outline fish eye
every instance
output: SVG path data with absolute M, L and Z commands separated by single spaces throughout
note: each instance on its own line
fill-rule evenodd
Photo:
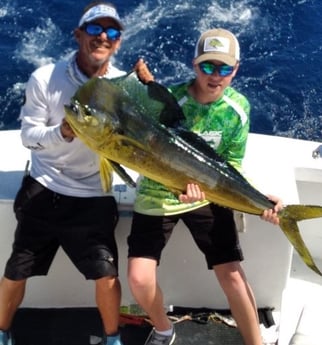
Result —
M 90 107 L 88 105 L 84 105 L 84 115 L 87 116 L 92 116 L 92 112 Z
M 78 105 L 72 103 L 70 106 L 70 108 L 73 112 L 78 113 L 79 109 Z
M 78 101 L 76 100 L 72 100 L 69 106 L 69 107 L 73 112 L 78 114 L 79 112 L 79 107 L 80 105 Z

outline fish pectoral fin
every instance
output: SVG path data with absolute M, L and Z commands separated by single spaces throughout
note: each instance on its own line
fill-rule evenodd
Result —
M 136 183 L 135 182 L 132 178 L 121 165 L 113 161 L 109 161 L 113 169 L 120 177 L 129 187 L 134 188 L 136 187 Z
M 113 141 L 117 143 L 117 146 L 132 146 L 135 148 L 145 151 L 147 151 L 147 147 L 136 140 L 128 137 L 121 134 L 117 134 L 119 135 L 114 136 Z
M 320 275 L 322 275 L 321 271 L 319 269 L 316 265 L 310 253 L 303 240 L 298 227 L 296 219 L 288 217 L 280 217 L 280 226 L 282 230 L 286 236 L 307 266 L 311 268 L 315 272 Z
M 100 156 L 100 175 L 102 187 L 105 192 L 109 191 L 111 189 L 112 181 L 112 174 L 113 168 L 109 160 L 102 156 Z

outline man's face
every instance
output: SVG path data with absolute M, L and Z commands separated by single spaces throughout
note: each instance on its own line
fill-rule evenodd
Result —
M 98 25 L 98 30 L 101 26 L 102 32 L 96 35 L 91 32 L 91 34 L 87 32 L 85 28 L 77 28 L 75 31 L 75 36 L 77 41 L 79 45 L 79 53 L 83 62 L 85 61 L 89 64 L 97 66 L 101 65 L 105 63 L 110 60 L 111 56 L 119 49 L 121 42 L 121 38 L 113 39 L 109 38 L 106 32 L 106 28 L 113 28 L 119 30 L 117 23 L 111 18 L 100 18 L 90 23 Z

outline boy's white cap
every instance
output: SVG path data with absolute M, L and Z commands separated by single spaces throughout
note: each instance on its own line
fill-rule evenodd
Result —
M 227 30 L 221 28 L 205 31 L 200 37 L 197 43 L 195 51 L 195 63 L 197 64 L 201 62 L 211 60 L 215 60 L 223 62 L 223 63 L 231 66 L 235 66 L 240 59 L 240 49 L 238 41 L 234 34 Z

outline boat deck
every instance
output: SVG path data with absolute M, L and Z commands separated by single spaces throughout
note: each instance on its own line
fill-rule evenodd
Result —
M 99 314 L 96 308 L 53 308 L 49 309 L 31 308 L 20 308 L 15 317 L 12 330 L 16 341 L 15 345 L 90 345 L 100 344 L 102 333 L 102 328 Z M 173 312 L 169 314 L 175 324 L 177 336 L 175 345 L 201 344 L 218 345 L 243 345 L 243 341 L 236 327 L 229 323 L 233 322 L 227 310 L 223 310 L 217 311 L 204 308 L 200 309 L 175 307 Z M 141 317 L 132 317 L 126 318 L 121 318 L 121 323 L 120 327 L 121 335 L 124 345 L 143 345 L 148 335 L 151 330 L 152 326 Z M 271 326 L 273 321 L 271 309 L 259 309 L 259 315 L 264 328 Z

